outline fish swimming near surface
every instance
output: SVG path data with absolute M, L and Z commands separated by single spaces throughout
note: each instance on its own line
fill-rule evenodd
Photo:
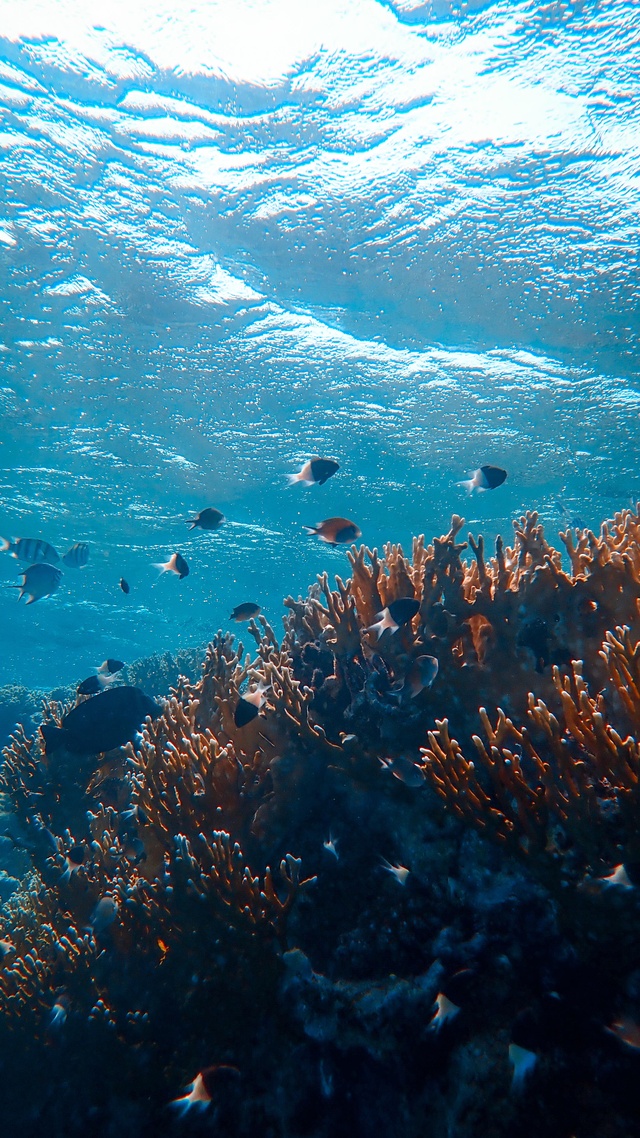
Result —
M 112 675 L 121 671 L 125 666 L 124 662 L 114 658 L 107 658 L 100 666 L 96 671 L 104 675 Z
M 74 754 L 91 755 L 111 750 L 133 740 L 146 716 L 156 719 L 162 712 L 162 708 L 139 688 L 127 686 L 119 686 L 105 691 L 91 699 L 79 704 L 63 717 L 61 728 L 47 722 L 41 728 L 47 755 L 63 748 Z
M 504 483 L 507 477 L 507 472 L 500 468 L 489 465 L 485 465 L 474 471 L 470 479 L 458 482 L 457 485 L 464 486 L 469 494 L 476 490 L 482 492 L 488 490 L 494 489 Z
M 355 523 L 347 519 L 339 517 L 333 517 L 318 523 L 313 527 L 306 526 L 302 527 L 311 535 L 315 535 L 328 544 L 333 545 L 352 542 L 361 536 L 361 531 Z
M 176 551 L 171 557 L 167 563 L 154 563 L 154 567 L 160 570 L 160 576 L 166 572 L 174 572 L 181 580 L 189 575 L 189 567 L 185 559 Z
M 261 613 L 261 607 L 257 604 L 248 602 L 243 604 L 236 606 L 230 615 L 229 619 L 232 619 L 238 622 L 240 622 L 254 618 Z
M 387 628 L 393 633 L 397 631 L 400 627 L 409 623 L 416 615 L 420 608 L 420 602 L 412 598 L 399 598 L 377 615 L 376 623 L 368 627 L 365 631 L 376 631 L 378 639 Z
M 260 683 L 254 691 L 241 696 L 238 701 L 234 714 L 234 720 L 236 727 L 241 728 L 245 726 L 257 717 L 261 708 L 265 701 L 265 692 L 268 690 L 267 686 Z
M 8 552 L 16 559 L 33 564 L 45 563 L 54 564 L 60 560 L 58 553 L 50 544 L 43 540 L 28 538 L 22 538 L 10 540 L 5 538 L 0 538 L 2 545 L 0 552 Z
M 23 580 L 21 584 L 13 587 L 20 588 L 19 601 L 24 595 L 28 595 L 27 606 L 44 597 L 49 596 L 57 590 L 62 578 L 62 571 L 48 563 L 39 563 L 30 566 L 22 572 Z
M 210 507 L 203 510 L 193 519 L 187 519 L 187 523 L 191 529 L 198 528 L 209 531 L 217 529 L 225 520 L 224 515 L 214 507 Z
M 120 587 L 124 594 L 128 595 L 130 592 L 130 586 L 126 580 L 122 577 L 119 583 Z
M 287 475 L 289 486 L 298 483 L 309 486 L 315 484 L 322 485 L 338 471 L 339 465 L 337 460 L 318 457 L 314 457 L 305 463 L 298 474 Z
M 64 565 L 71 568 L 80 568 L 87 564 L 89 557 L 89 547 L 87 543 L 79 542 L 74 544 L 62 558 Z

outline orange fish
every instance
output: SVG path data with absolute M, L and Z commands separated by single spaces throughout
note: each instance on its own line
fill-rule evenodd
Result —
M 348 519 L 337 517 L 333 517 L 320 522 L 313 527 L 303 526 L 309 534 L 317 536 L 323 541 L 331 545 L 353 542 L 361 536 L 361 531 L 357 525 Z

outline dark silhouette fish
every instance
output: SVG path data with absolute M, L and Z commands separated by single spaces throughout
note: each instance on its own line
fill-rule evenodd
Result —
M 243 604 L 236 606 L 230 615 L 230 618 L 239 622 L 251 619 L 259 615 L 261 608 L 258 604 L 248 602 Z
M 338 517 L 334 517 L 318 523 L 313 527 L 303 526 L 309 534 L 317 536 L 326 543 L 333 545 L 352 542 L 361 536 L 361 531 L 357 525 L 348 519 Z
M 89 547 L 87 543 L 78 542 L 71 547 L 62 559 L 65 566 L 73 568 L 80 568 L 87 564 L 89 556 Z
M 217 529 L 225 519 L 223 514 L 218 510 L 212 507 L 203 510 L 193 519 L 188 519 L 187 522 L 191 529 L 198 528 L 211 531 Z
M 0 552 L 7 551 L 16 559 L 33 564 L 46 563 L 53 564 L 60 560 L 58 553 L 50 544 L 43 540 L 27 538 L 22 538 L 10 540 L 5 538 L 0 538 L 2 545 Z
M 76 689 L 77 694 L 88 696 L 97 694 L 104 690 L 105 686 L 110 682 L 110 677 L 98 675 L 93 675 L 79 683 Z
M 418 613 L 421 603 L 413 598 L 399 598 L 378 614 L 376 623 L 368 627 L 366 631 L 376 631 L 378 639 L 386 629 L 390 629 L 393 634 L 399 627 L 409 623 Z
M 130 594 L 130 587 L 127 581 L 123 578 L 121 578 L 119 583 L 122 591 L 126 594 Z
M 22 574 L 23 580 L 20 586 L 14 586 L 20 589 L 19 601 L 24 595 L 28 595 L 27 606 L 38 600 L 55 592 L 59 586 L 62 576 L 62 571 L 48 563 L 43 562 L 29 566 Z
M 340 465 L 333 459 L 329 459 L 318 457 L 314 457 L 303 465 L 299 473 L 290 475 L 287 475 L 289 486 L 299 482 L 305 485 L 311 485 L 315 484 L 322 485 L 338 471 Z
M 120 686 L 106 691 L 76 706 L 63 718 L 61 728 L 48 723 L 41 727 L 47 755 L 61 748 L 75 754 L 88 755 L 101 753 L 123 745 L 133 739 L 146 717 L 157 718 L 163 710 L 138 687 Z
M 480 492 L 496 488 L 502 484 L 507 479 L 507 472 L 500 468 L 489 465 L 485 465 L 474 471 L 470 479 L 459 482 L 458 485 L 464 486 L 470 494 L 475 488 Z

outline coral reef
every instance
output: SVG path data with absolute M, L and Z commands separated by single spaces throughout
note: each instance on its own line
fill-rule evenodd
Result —
M 221 631 L 207 648 L 200 674 L 176 675 L 172 660 L 150 671 L 131 665 L 126 678 L 165 696 L 162 716 L 146 722 L 136 743 L 100 756 L 45 755 L 40 732 L 18 727 L 4 753 L 0 789 L 15 818 L 11 841 L 28 857 L 30 870 L 0 908 L 0 1029 L 16 1057 L 29 1041 L 30 1064 L 51 1072 L 23 1106 L 25 1075 L 17 1059 L 7 1060 L 5 1108 L 20 1133 L 36 1133 L 44 1116 L 52 1134 L 101 1134 L 217 1133 L 328 1137 L 343 1134 L 435 1135 L 476 1133 L 627 1138 L 633 1127 L 640 1030 L 640 904 L 640 510 L 618 513 L 599 533 L 565 531 L 564 556 L 547 542 L 535 512 L 514 522 L 514 544 L 488 555 L 482 537 L 459 540 L 464 520 L 454 515 L 449 533 L 429 544 L 417 537 L 409 558 L 398 545 L 350 549 L 351 579 L 320 577 L 306 598 L 287 598 L 282 642 L 262 616 L 247 625 L 253 653 Z M 400 600 L 404 623 L 382 628 L 378 615 Z M 45 700 L 43 722 L 59 722 L 68 706 Z M 527 1055 L 526 1075 L 515 1064 Z

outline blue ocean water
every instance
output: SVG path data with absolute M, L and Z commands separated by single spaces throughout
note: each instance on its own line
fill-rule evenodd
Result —
M 304 534 L 303 526 L 339 514 L 355 520 L 368 546 L 446 532 L 451 512 L 464 513 L 474 532 L 509 534 L 513 516 L 536 508 L 552 533 L 575 517 L 592 526 L 640 496 L 636 454 L 640 422 L 638 279 L 640 107 L 637 8 L 630 2 L 417 3 L 413 0 L 327 0 L 314 6 L 286 0 L 102 3 L 98 12 L 73 0 L 1 0 L 0 9 L 1 178 L 0 279 L 1 535 L 47 539 L 62 553 L 78 540 L 91 546 L 88 566 L 66 571 L 59 592 L 28 607 L 17 601 L 18 563 L 0 555 L 1 682 L 46 688 L 79 680 L 107 655 L 128 659 L 206 642 L 238 603 L 256 600 L 278 630 L 283 596 L 303 594 L 321 570 L 347 575 L 347 558 Z M 286 475 L 315 453 L 337 457 L 341 471 L 323 487 L 286 487 Z M 457 483 L 483 462 L 504 466 L 509 478 L 499 490 L 469 499 Z M 189 533 L 184 521 L 208 505 L 221 509 L 228 521 L 216 534 Z M 153 569 L 178 549 L 192 570 L 183 582 Z

